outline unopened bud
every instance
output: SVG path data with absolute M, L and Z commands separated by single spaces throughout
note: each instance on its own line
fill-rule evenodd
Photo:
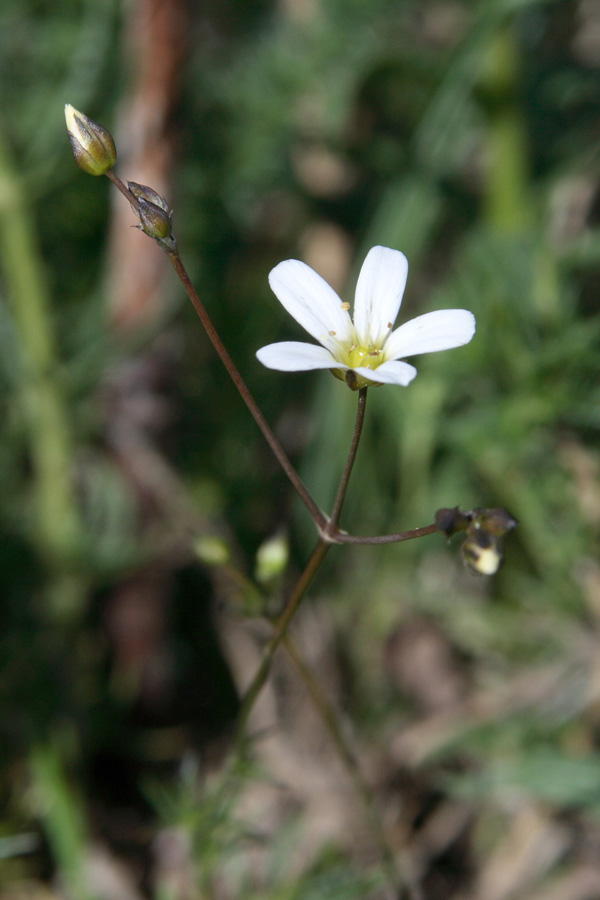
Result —
M 115 166 L 117 155 L 114 141 L 111 135 L 105 128 L 77 110 L 71 104 L 65 104 L 65 111 L 66 124 L 74 158 L 78 166 L 87 173 L 96 176 L 105 174 Z
M 127 183 L 129 189 L 136 199 L 145 201 L 153 204 L 161 209 L 165 212 L 168 212 L 168 205 L 165 199 L 155 191 L 147 185 L 142 185 L 131 181 Z
M 170 250 L 175 248 L 175 241 L 172 234 L 172 214 L 168 209 L 167 201 L 148 186 L 138 184 L 134 182 L 128 182 L 128 188 L 138 202 L 130 205 L 140 221 L 139 229 L 152 238 L 158 241 L 164 249 Z
M 289 556 L 289 545 L 286 537 L 282 535 L 276 535 L 266 540 L 260 547 L 256 555 L 256 561 L 255 576 L 257 581 L 264 584 L 273 580 L 281 574 L 285 569 L 287 565 Z

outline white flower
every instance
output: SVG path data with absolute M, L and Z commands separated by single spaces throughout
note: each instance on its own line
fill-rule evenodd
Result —
M 434 352 L 461 346 L 469 342 L 475 331 L 475 320 L 472 313 L 461 309 L 444 310 L 424 314 L 392 330 L 402 300 L 408 273 L 408 262 L 402 252 L 378 246 L 370 250 L 361 269 L 356 289 L 353 321 L 348 312 L 350 305 L 343 302 L 329 285 L 305 263 L 297 260 L 284 260 L 270 272 L 269 281 L 272 289 L 284 307 L 322 346 L 292 341 L 267 345 L 257 352 L 257 357 L 265 366 L 282 371 L 306 371 L 316 369 L 329 369 L 353 389 L 385 383 L 407 386 L 417 374 L 416 368 L 400 359 L 423 353 Z

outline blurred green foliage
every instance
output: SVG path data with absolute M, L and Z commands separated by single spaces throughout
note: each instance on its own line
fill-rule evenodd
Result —
M 374 533 L 428 525 L 438 507 L 505 506 L 520 520 L 503 569 L 494 580 L 476 579 L 462 570 L 457 549 L 435 537 L 401 546 L 343 548 L 331 554 L 313 593 L 327 599 L 347 677 L 346 701 L 360 732 L 378 748 L 399 720 L 416 724 L 423 713 L 416 698 L 391 680 L 379 660 L 389 636 L 416 617 L 436 624 L 459 661 L 467 693 L 514 687 L 513 698 L 485 713 L 465 710 L 422 749 L 417 760 L 436 789 L 475 804 L 484 823 L 499 791 L 521 791 L 553 809 L 598 814 L 599 717 L 594 678 L 600 617 L 600 459 L 598 149 L 600 110 L 600 48 L 593 43 L 585 3 L 509 0 L 456 2 L 321 0 L 294 17 L 293 4 L 230 2 L 189 5 L 192 28 L 176 123 L 180 153 L 175 174 L 174 223 L 182 254 L 232 355 L 321 505 L 331 504 L 348 448 L 357 398 L 327 374 L 291 375 L 262 371 L 254 351 L 271 340 L 301 337 L 268 289 L 267 271 L 282 258 L 303 255 L 321 232 L 326 256 L 349 246 L 354 263 L 344 297 L 351 301 L 357 272 L 368 248 L 377 243 L 402 249 L 412 263 L 402 317 L 449 306 L 471 309 L 478 320 L 477 336 L 467 348 L 416 360 L 419 376 L 409 389 L 371 389 L 365 432 L 341 524 L 353 533 Z M 0 861 L 0 879 L 58 870 L 77 880 L 80 803 L 94 808 L 109 744 L 124 742 L 137 804 L 146 759 L 131 696 L 112 670 L 102 611 L 104 598 L 162 550 L 161 539 L 140 539 L 131 487 L 104 447 L 103 385 L 112 368 L 152 345 L 164 328 L 179 339 L 170 459 L 199 515 L 230 525 L 243 568 L 252 573 L 257 547 L 291 520 L 291 566 L 301 568 L 314 534 L 177 289 L 168 320 L 130 341 L 116 341 L 105 323 L 103 278 L 109 202 L 109 182 L 83 177 L 73 164 L 64 130 L 63 105 L 67 100 L 110 128 L 131 76 L 119 55 L 123 8 L 112 0 L 5 1 L 0 10 L 0 475 L 2 611 L 0 725 L 4 836 L 40 826 L 51 849 Z M 170 622 L 183 684 L 195 679 L 198 647 L 214 662 L 216 693 L 196 740 L 224 729 L 235 711 L 231 685 L 214 645 L 193 632 L 194 609 L 209 633 L 211 583 L 178 573 L 179 609 Z M 273 848 L 273 872 L 260 894 L 248 871 L 238 876 L 244 898 L 369 897 L 372 876 L 347 872 L 329 849 L 303 881 L 281 869 L 286 833 Z M 151 803 L 163 821 L 186 828 L 194 841 L 224 825 L 227 836 L 207 849 L 213 869 L 239 849 L 231 807 L 171 784 Z M 28 759 L 34 784 L 51 798 L 42 813 L 26 793 Z M 523 684 L 542 684 L 549 671 L 553 688 L 516 703 Z M 332 183 L 319 179 L 314 159 L 327 160 Z M 76 801 L 61 765 L 80 786 Z

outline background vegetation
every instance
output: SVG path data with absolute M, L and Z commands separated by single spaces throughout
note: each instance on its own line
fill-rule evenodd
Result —
M 465 571 L 456 548 L 436 536 L 402 546 L 341 548 L 331 553 L 299 617 L 294 638 L 343 720 L 375 794 L 390 840 L 424 898 L 583 900 L 600 896 L 600 633 L 599 277 L 600 4 L 595 0 L 369 0 L 121 4 L 114 0 L 4 0 L 0 6 L 0 554 L 2 622 L 0 637 L 0 897 L 64 896 L 78 898 L 361 898 L 386 896 L 365 814 L 298 679 L 282 657 L 267 693 L 254 766 L 223 782 L 221 774 L 241 687 L 251 676 L 264 630 L 254 578 L 257 552 L 267 537 L 285 537 L 291 573 L 264 580 L 272 611 L 306 559 L 314 534 L 172 277 L 153 279 L 154 306 L 135 293 L 161 254 L 130 226 L 134 219 L 105 179 L 85 178 L 73 163 L 64 130 L 63 103 L 70 102 L 115 132 L 124 180 L 158 172 L 173 208 L 180 249 L 233 357 L 321 505 L 331 504 L 350 438 L 356 397 L 325 373 L 288 375 L 263 371 L 253 353 L 269 341 L 300 336 L 268 289 L 267 271 L 281 259 L 298 255 L 316 268 L 350 300 L 363 255 L 376 242 L 404 250 L 411 265 L 403 316 L 455 305 L 475 312 L 479 331 L 467 348 L 418 360 L 419 378 L 407 389 L 371 389 L 366 428 L 342 523 L 353 532 L 374 533 L 428 524 L 439 506 L 505 506 L 520 522 L 499 575 L 486 581 Z M 159 12 L 179 27 L 163 81 L 156 48 L 136 42 L 136 17 Z M 209 566 L 207 552 L 230 547 L 228 563 Z M 144 114 L 161 120 L 155 141 Z

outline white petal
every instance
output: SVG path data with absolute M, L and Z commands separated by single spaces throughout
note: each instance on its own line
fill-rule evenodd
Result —
M 354 323 L 360 343 L 364 345 L 380 346 L 385 336 L 390 332 L 399 311 L 408 275 L 408 261 L 402 252 L 380 246 L 376 246 L 370 250 L 362 266 L 357 285 L 355 298 Z
M 406 386 L 417 376 L 417 369 L 408 363 L 397 361 L 390 361 L 384 363 L 375 369 L 370 369 L 366 367 L 356 367 L 353 371 L 357 374 L 376 382 Z
M 402 325 L 391 334 L 384 347 L 385 360 L 391 360 L 419 354 L 444 350 L 461 346 L 469 342 L 475 333 L 475 319 L 472 313 L 465 310 L 452 309 L 432 312 L 413 319 Z
M 286 260 L 277 265 L 270 273 L 269 280 L 272 289 L 284 307 L 306 330 L 310 334 L 326 347 L 333 350 L 340 342 L 352 342 L 353 333 L 352 323 L 348 312 L 342 308 L 342 301 L 326 281 L 303 262 L 296 260 Z
M 336 368 L 341 366 L 325 348 L 316 345 L 299 342 L 281 342 L 268 345 L 258 350 L 256 355 L 260 362 L 267 367 L 281 371 L 306 371 L 315 369 Z

